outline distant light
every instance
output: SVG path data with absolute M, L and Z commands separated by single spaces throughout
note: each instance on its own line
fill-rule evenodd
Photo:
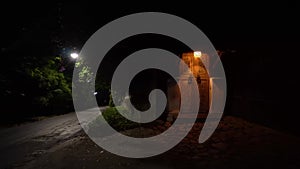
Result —
M 79 55 L 76 53 L 71 53 L 70 56 L 74 59 L 78 58 Z
M 99 93 L 95 92 L 94 91 L 94 95 L 97 95 Z
M 196 58 L 200 58 L 202 54 L 201 51 L 195 51 L 194 54 L 195 59 Z

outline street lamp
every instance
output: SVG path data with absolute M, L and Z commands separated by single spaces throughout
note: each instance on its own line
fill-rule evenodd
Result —
M 195 59 L 196 58 L 200 58 L 202 54 L 201 51 L 195 51 L 194 54 Z
M 77 59 L 79 55 L 76 53 L 72 53 L 70 54 L 71 58 L 76 59 Z

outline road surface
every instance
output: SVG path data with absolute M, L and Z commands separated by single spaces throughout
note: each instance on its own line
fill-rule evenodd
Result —
M 82 129 L 75 113 L 68 113 L 68 114 L 47 118 L 43 120 L 14 127 L 1 129 L 0 132 L 0 168 L 12 168 L 32 160 L 36 157 L 41 155 L 49 151 L 52 151 L 59 147 L 63 146 L 68 140 L 75 138 Z M 97 112 L 98 108 L 94 108 L 83 112 L 86 114 L 87 120 L 85 121 L 90 121 L 92 117 L 94 117 L 93 113 Z M 100 107 L 100 110 L 102 111 L 107 107 Z
M 15 127 L 0 130 L 0 169 L 57 169 L 70 168 L 74 169 L 91 168 L 131 169 L 135 168 L 156 169 L 176 169 L 199 168 L 226 168 L 235 169 L 244 168 L 248 169 L 259 168 L 268 168 L 272 169 L 277 168 L 298 169 L 300 165 L 300 137 L 287 134 L 256 124 L 249 122 L 239 118 L 228 116 L 223 117 L 217 129 L 209 140 L 200 145 L 197 140 L 204 123 L 200 121 L 195 124 L 189 134 L 177 145 L 170 150 L 160 155 L 154 157 L 142 159 L 129 158 L 118 156 L 107 151 L 98 146 L 85 135 L 79 124 L 75 113 L 68 114 L 49 118 L 44 120 Z M 124 131 L 124 133 L 129 135 L 142 134 L 161 132 L 167 129 L 170 124 L 166 122 L 159 125 L 148 126 L 147 128 L 136 128 Z M 95 113 L 100 113 L 95 109 L 91 109 L 84 112 L 86 115 L 82 123 L 87 123 L 95 118 Z

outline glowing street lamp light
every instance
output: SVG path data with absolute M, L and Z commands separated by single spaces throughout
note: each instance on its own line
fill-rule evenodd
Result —
M 194 54 L 195 59 L 196 58 L 200 58 L 202 54 L 201 51 L 195 51 Z
M 78 58 L 79 55 L 76 53 L 71 53 L 70 56 L 74 59 Z

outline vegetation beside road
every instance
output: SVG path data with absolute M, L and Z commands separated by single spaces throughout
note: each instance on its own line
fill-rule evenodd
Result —
M 140 126 L 140 124 L 129 120 L 122 116 L 118 111 L 116 107 L 109 107 L 96 118 L 89 126 L 89 132 L 96 132 L 99 133 L 96 130 L 101 129 L 101 126 L 105 123 L 107 122 L 111 127 L 118 131 L 121 131 L 134 128 Z M 125 112 L 126 110 L 125 108 L 120 106 L 120 107 L 117 108 L 124 110 Z M 101 135 L 104 133 L 99 132 L 100 136 Z

